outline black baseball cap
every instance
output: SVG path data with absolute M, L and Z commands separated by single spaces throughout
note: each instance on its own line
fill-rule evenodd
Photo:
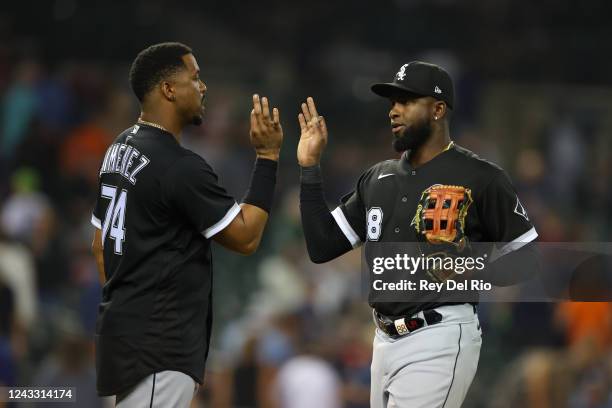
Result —
M 403 92 L 432 97 L 445 102 L 452 110 L 454 103 L 454 92 L 452 79 L 448 73 L 442 68 L 434 64 L 420 61 L 412 61 L 402 66 L 395 76 L 393 82 L 387 83 L 378 83 L 371 86 L 371 90 L 376 94 L 383 97 L 389 97 Z

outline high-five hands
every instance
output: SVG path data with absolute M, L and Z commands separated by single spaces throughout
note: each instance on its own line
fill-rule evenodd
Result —
M 297 157 L 299 165 L 303 167 L 318 165 L 323 151 L 327 143 L 327 138 L 328 134 L 325 122 L 323 117 L 318 115 L 313 97 L 308 97 L 306 103 L 301 104 L 302 113 L 298 114 L 298 119 L 301 129 L 301 133 L 297 151 Z
M 259 95 L 253 94 L 253 108 L 251 112 L 250 119 L 251 128 L 250 131 L 250 141 L 256 152 L 258 158 L 263 158 L 278 161 L 279 154 L 283 139 L 283 131 L 280 122 L 280 116 L 278 108 L 273 108 L 271 117 L 267 96 L 260 99 Z

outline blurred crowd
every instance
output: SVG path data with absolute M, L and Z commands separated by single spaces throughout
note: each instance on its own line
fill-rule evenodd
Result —
M 0 44 L 0 385 L 72 386 L 78 389 L 78 407 L 103 407 L 113 402 L 96 398 L 92 337 L 101 290 L 90 248 L 94 229 L 89 222 L 96 192 L 97 173 L 103 154 L 114 137 L 137 120 L 139 110 L 126 82 L 129 63 L 138 51 L 153 42 L 178 38 L 194 47 L 208 90 L 205 124 L 186 130 L 182 143 L 211 162 L 224 186 L 239 200 L 246 189 L 254 156 L 248 142 L 248 114 L 251 93 L 260 91 L 279 107 L 285 135 L 275 207 L 260 250 L 252 257 L 240 257 L 215 246 L 214 332 L 205 381 L 193 406 L 234 407 L 368 407 L 373 326 L 370 311 L 361 293 L 359 250 L 326 264 L 314 265 L 307 258 L 299 216 L 299 174 L 294 152 L 300 132 L 296 120 L 300 102 L 312 94 L 331 131 L 323 165 L 327 199 L 334 208 L 340 196 L 352 189 L 361 172 L 380 160 L 397 157 L 391 147 L 387 103 L 368 94 L 371 81 L 389 80 L 406 60 L 423 59 L 444 65 L 454 77 L 459 101 L 451 126 L 451 139 L 507 169 L 542 240 L 609 242 L 612 229 L 612 89 L 603 58 L 590 65 L 577 64 L 579 46 L 558 50 L 551 37 L 569 35 L 559 27 L 529 20 L 530 7 L 509 10 L 509 2 L 499 2 L 500 13 L 482 3 L 464 11 L 455 1 L 395 1 L 389 9 L 357 4 L 339 21 L 332 18 L 341 8 L 316 4 L 306 13 L 277 1 L 275 18 L 259 22 L 254 18 L 224 23 L 234 16 L 230 7 L 207 5 L 198 14 L 173 9 L 167 37 L 158 34 L 166 9 L 163 2 L 136 2 L 120 11 L 141 11 L 133 21 L 139 32 L 122 47 L 108 45 L 117 33 L 92 32 L 78 13 L 95 14 L 76 1 L 52 1 L 45 27 L 50 38 L 24 33 L 21 23 L 25 10 L 0 12 L 1 30 L 12 43 Z M 479 311 L 484 333 L 479 369 L 465 404 L 469 407 L 559 407 L 596 408 L 612 406 L 612 309 L 610 303 L 482 303 Z M 400 29 L 409 14 L 450 24 L 453 13 L 475 20 L 491 17 L 484 25 L 509 47 L 500 47 L 478 37 L 473 50 L 455 45 L 472 37 L 462 32 L 448 45 L 440 32 L 431 32 L 422 22 Z M 602 33 L 594 16 L 580 23 L 585 55 L 591 56 L 587 43 Z M 352 19 L 366 13 L 374 20 L 388 18 L 388 27 L 362 26 Z M 65 33 L 74 30 L 69 45 L 55 43 L 57 32 Z M 264 19 L 267 14 L 249 5 L 244 13 Z M 506 10 L 513 19 L 515 33 L 499 15 Z M 409 30 L 422 34 L 421 43 L 410 37 Z M 109 7 L 96 9 L 102 22 Z M 559 7 L 549 11 L 560 20 Z

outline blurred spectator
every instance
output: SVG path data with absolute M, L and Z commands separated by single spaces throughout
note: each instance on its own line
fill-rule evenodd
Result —
M 582 343 L 588 343 L 590 348 L 594 348 L 602 352 L 612 349 L 612 303 L 606 302 L 565 302 L 558 305 L 557 309 L 556 318 L 557 322 L 562 326 L 565 331 L 567 343 L 569 347 L 573 347 Z
M 12 292 L 9 287 L 5 285 L 2 278 L 0 276 L 0 386 L 17 385 L 16 361 L 11 344 L 11 335 L 14 316 L 14 300 Z
M 276 383 L 276 388 L 279 402 L 277 407 L 286 408 L 310 408 L 314 407 L 329 408 L 338 408 L 342 406 L 341 397 L 341 385 L 340 380 L 330 363 L 318 357 L 310 355 L 301 355 L 292 358 L 284 364 L 278 373 Z
M 366 408 L 370 406 L 370 370 L 372 350 L 372 338 L 374 329 L 370 319 L 359 320 L 355 317 L 367 311 L 363 308 L 356 308 L 352 313 L 341 320 L 338 330 L 336 343 L 340 373 L 343 383 L 343 398 L 345 408 Z
M 38 110 L 37 117 L 44 128 L 48 128 L 54 134 L 70 126 L 75 119 L 74 114 L 74 98 L 67 82 L 71 77 L 71 72 L 62 66 L 54 76 L 52 72 L 47 72 L 41 79 L 38 84 L 37 95 L 41 109 Z
M 253 407 L 254 408 L 261 406 L 259 399 L 259 389 L 258 384 L 260 367 L 257 360 L 257 340 L 254 336 L 246 341 L 238 362 L 232 371 L 231 377 L 228 382 L 231 402 L 228 406 L 239 408 Z
M 12 180 L 12 193 L 5 202 L 2 208 L 1 217 L 1 226 L 9 238 L 17 240 L 30 247 L 34 246 L 36 240 L 39 238 L 38 233 L 45 222 L 45 218 L 48 217 L 51 210 L 49 202 L 45 195 L 40 192 L 40 179 L 36 171 L 31 168 L 20 168 L 13 173 Z
M 40 179 L 38 174 L 34 169 L 26 167 L 17 169 L 12 176 L 12 193 L 7 199 L 0 211 L 0 228 L 3 228 L 9 238 L 22 243 L 29 250 L 28 256 L 33 257 L 37 273 L 35 283 L 43 297 L 47 297 L 52 291 L 65 285 L 66 268 L 63 262 L 63 240 L 58 239 L 60 235 L 55 211 L 46 195 L 40 191 Z
M 14 244 L 2 239 L 2 232 L 0 228 L 0 282 L 4 285 L 5 291 L 8 291 L 6 300 L 0 298 L 4 304 L 3 309 L 7 314 L 3 316 L 8 319 L 0 333 L 4 332 L 5 340 L 9 341 L 13 356 L 17 359 L 22 359 L 26 357 L 28 350 L 28 335 L 31 331 L 37 317 L 38 301 L 36 295 L 34 270 L 33 261 L 28 251 L 22 245 Z M 0 319 L 4 314 L 0 313 Z
M 95 381 L 95 371 L 93 367 L 93 342 L 91 338 L 85 337 L 76 320 L 68 313 L 58 320 L 57 325 L 58 333 L 52 353 L 41 363 L 39 368 L 33 377 L 32 384 L 42 387 L 74 387 L 76 391 L 77 406 L 81 407 L 102 408 L 103 400 L 96 396 Z M 46 405 L 41 403 L 41 407 Z
M 612 339 L 612 304 L 602 302 L 566 302 L 558 305 L 557 309 L 556 320 L 566 330 L 567 348 L 557 349 L 536 349 L 519 356 L 516 361 L 505 370 L 498 383 L 495 394 L 497 398 L 490 406 L 495 408 L 512 407 L 519 405 L 529 408 L 567 407 L 596 408 L 608 407 L 611 401 L 612 367 L 609 362 L 612 357 L 611 349 Z
M 577 195 L 577 183 L 581 180 L 584 170 L 584 162 L 586 159 L 585 135 L 581 133 L 576 125 L 567 114 L 562 116 L 561 121 L 552 128 L 548 150 L 548 162 L 547 171 L 550 178 L 550 185 L 554 199 L 561 205 L 565 213 L 577 204 L 573 200 Z
M 114 90 L 110 90 L 103 100 L 98 101 L 97 112 L 93 117 L 72 131 L 64 141 L 60 153 L 60 163 L 64 175 L 71 179 L 87 181 L 92 187 L 96 186 L 99 168 L 103 157 L 106 150 L 116 136 L 137 119 L 133 107 L 132 97 L 124 92 Z
M 0 156 L 3 161 L 11 159 L 18 145 L 22 142 L 31 123 L 39 107 L 39 101 L 35 92 L 35 88 L 40 72 L 40 68 L 37 62 L 32 60 L 26 60 L 19 63 L 15 68 L 14 79 L 6 93 L 2 99 L 2 120 L 0 136 Z

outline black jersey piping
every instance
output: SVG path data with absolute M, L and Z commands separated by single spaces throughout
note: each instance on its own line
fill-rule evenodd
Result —
M 150 408 L 154 407 L 153 406 L 154 395 L 155 389 L 156 377 L 156 373 L 154 373 L 153 376 L 153 381 L 151 397 L 150 404 Z
M 454 382 L 455 373 L 458 359 L 461 349 L 462 326 L 460 323 L 459 325 L 460 332 L 459 334 L 458 345 L 458 349 L 455 360 L 451 382 L 446 395 L 442 408 L 444 408 L 450 393 L 452 386 Z

